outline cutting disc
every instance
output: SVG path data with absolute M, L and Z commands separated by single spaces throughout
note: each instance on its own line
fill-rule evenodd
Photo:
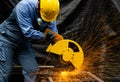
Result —
M 59 41 L 52 45 L 51 43 L 46 50 L 48 52 L 50 52 L 56 54 L 60 56 L 60 60 L 64 65 L 64 63 L 68 63 L 68 62 L 72 63 L 73 66 L 78 69 L 80 68 L 83 62 L 84 58 L 83 51 L 79 44 L 72 40 L 65 39 L 60 41 Z

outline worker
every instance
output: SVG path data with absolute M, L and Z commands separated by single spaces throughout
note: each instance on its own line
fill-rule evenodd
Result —
M 58 31 L 56 24 L 56 19 L 59 13 L 60 7 L 59 1 L 57 0 L 39 0 L 41 1 L 35 0 L 22 0 L 13 8 L 12 12 L 9 17 L 0 24 L 0 82 L 8 82 L 8 80 L 10 73 L 12 69 L 12 65 L 14 57 L 12 56 L 17 56 L 18 59 L 22 67 L 22 72 L 25 78 L 25 82 L 35 82 L 36 77 L 35 73 L 38 69 L 38 65 L 35 59 L 34 51 L 32 48 L 31 44 L 31 40 L 35 40 L 39 41 L 50 40 L 54 42 L 56 42 L 63 39 L 62 35 L 59 34 Z M 46 34 L 46 29 L 48 29 L 48 28 L 54 32 L 57 33 L 56 35 L 51 33 L 48 30 Z

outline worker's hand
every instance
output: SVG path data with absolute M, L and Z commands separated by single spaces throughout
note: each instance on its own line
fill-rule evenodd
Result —
M 45 37 L 46 40 L 49 41 L 53 41 L 53 40 L 55 36 L 53 33 L 49 32 L 48 32 Z
M 48 41 L 51 41 L 55 36 L 55 35 L 50 29 L 46 29 L 44 33 L 45 38 L 44 39 Z
M 47 40 L 51 42 L 52 43 L 56 43 L 58 41 L 63 40 L 63 36 L 50 30 L 51 29 L 46 29 L 45 33 L 44 31 L 45 39 L 46 40 Z
M 53 39 L 54 43 L 59 42 L 57 41 L 63 40 L 63 36 L 59 34 L 55 34 L 54 38 Z

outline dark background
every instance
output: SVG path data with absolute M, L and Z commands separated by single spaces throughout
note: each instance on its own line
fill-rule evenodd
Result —
M 83 49 L 85 57 L 84 64 L 83 62 L 82 70 L 89 71 L 93 73 L 102 79 L 106 82 L 119 82 L 120 80 L 120 34 L 120 0 L 60 0 L 61 8 L 61 10 L 57 20 L 58 21 L 57 24 L 59 31 L 59 33 L 63 35 L 65 39 L 70 39 L 75 41 L 80 44 L 80 45 Z M 0 5 L 0 22 L 1 22 L 7 18 L 11 12 L 13 7 L 20 1 L 18 0 L 1 0 Z M 38 59 L 40 64 L 44 62 L 45 61 L 40 59 L 45 56 L 44 53 L 44 49 L 46 46 L 45 47 L 39 43 L 37 43 L 33 42 L 33 47 L 35 50 L 37 58 Z

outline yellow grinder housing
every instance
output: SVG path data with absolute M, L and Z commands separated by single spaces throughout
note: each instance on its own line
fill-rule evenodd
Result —
M 72 40 L 64 39 L 65 40 L 61 40 L 55 43 L 54 45 L 50 44 L 46 50 L 46 52 L 50 52 L 58 55 L 61 55 L 63 60 L 67 62 L 70 61 L 73 65 L 75 68 L 79 69 L 81 66 L 83 62 L 84 58 L 83 51 L 81 47 L 80 48 L 79 44 Z

